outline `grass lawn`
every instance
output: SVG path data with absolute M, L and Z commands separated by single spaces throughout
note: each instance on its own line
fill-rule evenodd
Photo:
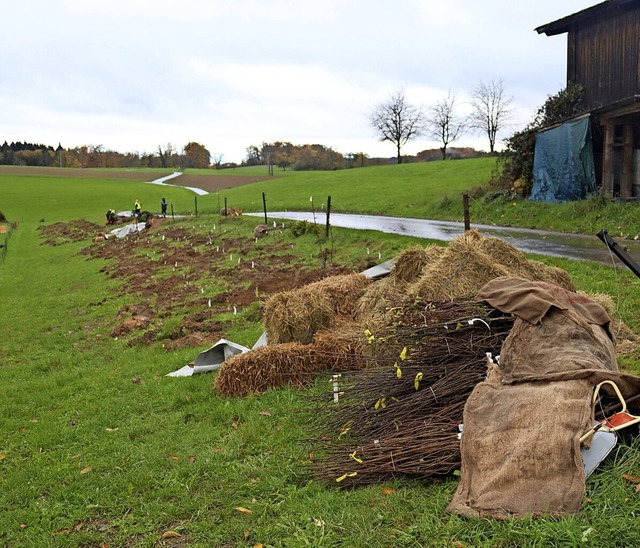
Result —
M 0 545 L 9 547 L 72 546 L 298 546 L 409 547 L 438 546 L 639 546 L 640 497 L 626 476 L 640 476 L 640 441 L 626 436 L 600 469 L 588 479 L 581 515 L 555 519 L 465 520 L 444 512 L 457 486 L 456 476 L 436 481 L 403 479 L 349 491 L 324 485 L 311 478 L 306 429 L 316 410 L 312 395 L 328 391 L 327 379 L 322 377 L 308 390 L 284 388 L 247 398 L 220 398 L 212 392 L 215 373 L 174 379 L 164 375 L 188 363 L 211 342 L 192 338 L 185 327 L 195 314 L 214 333 L 251 347 L 262 330 L 260 307 L 265 295 L 256 291 L 251 300 L 243 283 L 252 263 L 279 264 L 277 274 L 264 268 L 274 281 L 302 281 L 306 275 L 329 267 L 320 257 L 330 247 L 332 268 L 358 270 L 424 241 L 391 235 L 333 229 L 329 242 L 309 234 L 296 238 L 288 231 L 274 231 L 265 241 L 253 239 L 254 218 L 220 218 L 219 201 L 244 210 L 261 211 L 263 191 L 270 210 L 320 208 L 330 194 L 335 211 L 446 218 L 456 220 L 459 194 L 480 185 L 492 169 L 487 159 L 371 168 L 327 173 L 295 173 L 197 198 L 180 187 L 160 187 L 133 180 L 107 180 L 92 171 L 87 178 L 0 174 L 0 212 L 20 225 L 10 233 L 7 256 L 0 263 L 0 384 L 4 389 L 0 405 Z M 590 231 L 600 215 L 621 233 L 632 235 L 634 206 L 591 202 L 556 206 L 496 201 L 472 203 L 474 216 L 491 207 L 491 215 L 532 226 L 554 219 L 568 230 Z M 157 212 L 162 195 L 185 217 L 169 221 L 135 242 L 117 244 L 112 257 L 91 255 L 92 240 L 108 208 L 129 209 L 137 197 L 147 209 Z M 619 317 L 639 333 L 640 281 L 630 272 L 598 264 L 534 257 L 568 271 L 579 289 L 613 296 Z M 142 342 L 133 332 L 113 335 L 125 312 L 144 306 L 150 315 L 149 337 Z M 86 221 L 86 232 L 49 238 L 45 234 L 58 223 L 78 225 Z M 623 369 L 640 375 L 640 353 L 637 349 L 619 361 Z M 211 267 L 197 270 L 176 257 L 205 253 Z M 147 260 L 154 276 L 137 278 Z M 128 257 L 131 269 L 121 276 Z

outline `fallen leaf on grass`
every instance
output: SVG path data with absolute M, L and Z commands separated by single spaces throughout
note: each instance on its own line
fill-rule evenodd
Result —
M 195 463 L 196 461 L 196 457 L 192 455 L 190 456 L 189 457 L 189 462 L 191 463 Z
M 259 543 L 254 545 L 254 548 L 264 548 L 264 545 L 261 543 Z
M 20 529 L 24 529 L 28 526 L 24 523 L 20 523 L 19 526 Z
M 64 528 L 54 531 L 55 536 L 56 535 L 63 535 L 61 534 L 69 535 L 71 532 L 71 530 L 67 528 Z
M 135 378 L 135 377 L 131 379 L 131 382 L 134 384 L 144 384 L 144 380 L 143 379 Z
M 92 469 L 92 467 L 86 467 L 80 471 L 80 474 L 85 474 L 91 471 Z
M 250 537 L 250 531 L 248 530 L 244 530 L 243 535 L 244 541 L 248 541 Z
M 0 454 L 0 461 L 4 460 L 6 457 L 6 455 L 4 454 Z
M 640 484 L 640 477 L 638 476 L 633 475 L 629 474 L 622 474 L 621 478 L 631 483 L 638 484 Z
M 167 455 L 167 459 L 176 461 L 179 460 L 179 456 L 173 455 Z
M 74 531 L 78 531 L 83 528 L 84 523 L 80 521 L 81 522 L 76 523 L 73 528 Z
M 640 493 L 640 484 L 636 486 L 634 491 L 636 492 L 634 493 Z
M 234 509 L 240 512 L 245 515 L 252 515 L 253 513 L 252 511 L 246 508 L 242 507 L 235 507 Z
M 119 428 L 106 428 L 106 431 L 109 432 L 114 432 L 119 430 Z
M 180 534 L 174 531 L 167 531 L 161 535 L 163 539 L 172 538 L 176 538 L 181 536 Z
M 272 414 L 269 410 L 259 411 L 259 415 L 266 416 L 272 416 Z
M 395 489 L 388 487 L 382 487 L 380 490 L 380 492 L 384 495 L 393 495 L 396 493 Z
M 232 421 L 231 426 L 236 430 L 238 429 L 239 425 L 239 420 L 236 419 Z

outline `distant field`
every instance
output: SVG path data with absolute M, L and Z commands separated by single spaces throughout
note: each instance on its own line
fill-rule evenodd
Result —
M 72 168 L 17 166 L 8 166 L 0 165 L 0 175 L 40 177 L 71 178 L 82 178 L 148 182 L 158 179 L 175 172 L 174 168 L 158 169 L 146 169 Z M 171 181 L 170 183 L 178 186 L 199 188 L 208 192 L 215 192 L 266 180 L 274 178 L 269 176 L 249 175 L 250 171 L 244 170 L 238 172 L 207 170 L 185 170 L 181 176 Z
M 155 170 L 137 170 L 115 169 L 93 169 L 71 168 L 42 167 L 20 166 L 12 166 L 0 165 L 0 175 L 42 177 L 76 178 L 106 179 L 140 181 L 149 181 L 173 173 L 173 169 Z
M 208 192 L 217 192 L 222 190 L 229 189 L 271 179 L 270 177 L 266 177 L 239 175 L 195 174 L 186 173 L 175 179 L 171 180 L 171 184 L 187 187 L 199 188 Z

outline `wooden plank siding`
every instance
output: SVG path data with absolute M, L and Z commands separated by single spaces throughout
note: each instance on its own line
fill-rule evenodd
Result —
M 640 199 L 640 140 L 640 0 L 608 0 L 534 29 L 549 36 L 567 33 L 567 84 L 572 83 L 580 84 L 585 91 L 581 108 L 590 113 L 592 121 L 593 149 L 598 184 L 606 194 L 624 199 Z
M 581 84 L 585 89 L 584 106 L 588 110 L 594 110 L 633 96 L 640 94 L 640 10 L 610 10 L 605 18 L 591 18 L 576 22 L 568 35 L 567 81 Z

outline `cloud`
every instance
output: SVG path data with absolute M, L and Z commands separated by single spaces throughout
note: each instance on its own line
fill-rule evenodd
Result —
M 591 5 L 584 1 L 519 3 L 503 0 L 434 2 L 427 0 L 371 0 L 366 3 L 355 0 L 113 0 L 109 2 L 57 0 L 13 2 L 3 8 L 5 24 L 0 39 L 4 64 L 0 76 L 0 100 L 5 107 L 0 139 L 25 140 L 65 145 L 100 144 L 115 150 L 153 151 L 169 141 L 180 147 L 194 139 L 229 160 L 241 161 L 248 146 L 276 139 L 298 143 L 318 142 L 342 152 L 363 151 L 373 155 L 393 155 L 393 146 L 378 143 L 367 122 L 367 113 L 393 90 L 404 86 L 409 100 L 428 105 L 452 89 L 462 104 L 478 81 L 502 78 L 524 124 L 547 97 L 565 85 L 566 37 L 538 36 L 533 28 Z M 420 140 L 405 147 L 408 154 L 436 144 Z M 477 136 L 469 135 L 459 142 L 482 145 Z

